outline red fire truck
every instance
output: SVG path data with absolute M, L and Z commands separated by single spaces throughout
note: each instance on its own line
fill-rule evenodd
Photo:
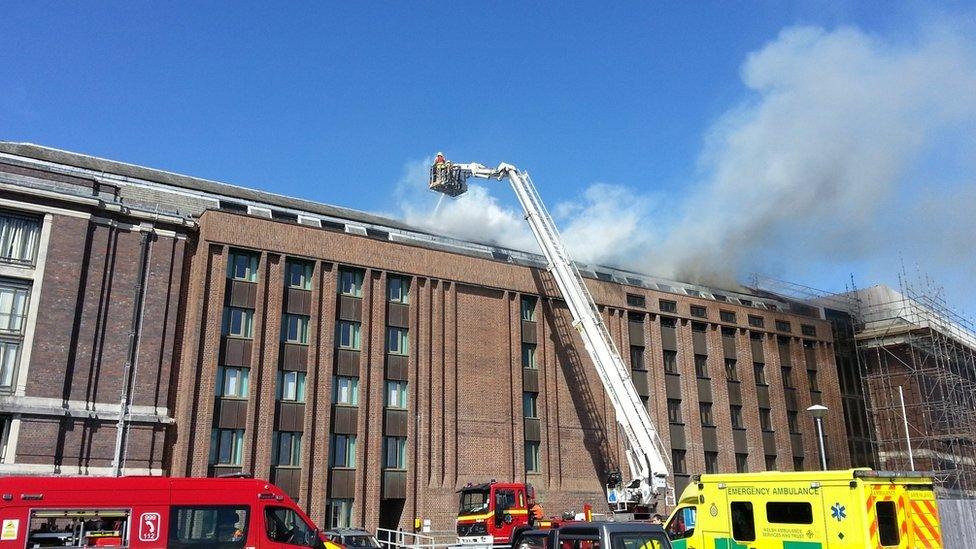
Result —
M 0 547 L 113 547 L 186 549 L 203 547 L 224 549 L 312 547 L 322 549 L 324 545 L 314 524 L 290 498 L 275 486 L 265 481 L 251 478 L 79 477 L 0 477 Z

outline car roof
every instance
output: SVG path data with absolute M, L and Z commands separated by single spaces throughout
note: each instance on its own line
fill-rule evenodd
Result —
M 625 522 L 595 521 L 593 522 L 580 522 L 567 524 L 560 527 L 560 530 L 574 528 L 600 528 L 610 533 L 625 532 L 642 532 L 647 531 L 664 532 L 663 525 L 635 521 Z

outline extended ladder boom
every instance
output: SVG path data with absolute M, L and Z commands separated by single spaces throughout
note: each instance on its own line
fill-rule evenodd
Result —
M 556 227 L 528 175 L 509 164 L 501 164 L 494 170 L 479 164 L 453 164 L 445 162 L 432 166 L 431 189 L 456 197 L 467 189 L 465 181 L 469 176 L 487 179 L 508 178 L 524 210 L 526 219 L 548 263 L 548 267 L 573 316 L 574 322 L 613 406 L 618 421 L 628 440 L 627 455 L 632 481 L 607 483 L 607 500 L 621 509 L 650 505 L 666 493 L 669 464 L 658 434 L 631 380 L 630 371 L 623 361 L 581 276 L 562 243 Z

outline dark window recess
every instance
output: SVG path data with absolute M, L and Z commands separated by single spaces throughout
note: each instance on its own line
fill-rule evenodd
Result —
M 773 471 L 777 470 L 776 457 L 775 455 L 765 455 L 765 466 L 767 471 Z
M 603 272 L 597 271 L 595 271 L 596 276 L 599 280 L 604 281 L 610 282 L 613 281 L 613 277 L 611 274 Z
M 678 474 L 682 474 L 686 473 L 685 450 L 672 449 L 672 462 L 674 473 Z
M 775 325 L 777 330 L 785 332 L 791 332 L 791 326 L 790 322 L 780 320 L 776 320 Z
M 663 300 L 659 300 L 659 308 L 661 312 L 672 313 L 677 313 L 677 304 L 675 301 L 665 300 L 661 299 Z
M 721 301 L 724 302 L 728 301 L 728 299 L 725 295 L 717 294 L 713 294 L 713 298 L 717 301 Z
M 900 540 L 895 502 L 891 501 L 882 501 L 876 503 L 876 512 L 880 542 L 882 546 L 896 546 L 900 544 Z
M 753 507 L 751 502 L 731 502 L 731 509 L 732 533 L 734 541 L 756 541 Z
M 749 306 L 753 306 L 753 302 L 752 300 L 744 299 L 740 298 L 740 302 L 742 305 Z
M 219 203 L 219 207 L 221 210 L 242 213 L 247 213 L 248 210 L 246 205 L 239 203 L 230 201 L 220 200 Z
M 764 318 L 759 316 L 749 315 L 748 320 L 749 325 L 754 327 L 763 328 L 764 326 Z
M 707 310 L 705 307 L 692 305 L 690 308 L 691 315 L 696 317 L 703 318 L 707 318 Z
M 694 358 L 695 363 L 696 377 L 705 379 L 709 378 L 707 363 L 707 355 L 702 355 L 696 354 Z
M 643 313 L 628 312 L 628 321 L 634 323 L 640 324 L 644 322 L 645 316 Z
M 681 405 L 681 399 L 667 399 L 667 405 L 668 411 L 669 423 L 676 424 L 682 424 Z
M 278 210 L 272 210 L 272 218 L 276 220 L 292 222 L 298 222 L 298 215 L 291 213 Z
M 707 451 L 704 452 L 705 462 L 705 472 L 711 474 L 718 473 L 719 468 L 718 465 L 718 452 L 711 452 Z
M 723 327 L 721 331 L 723 337 L 730 338 L 734 338 L 736 332 L 734 328 L 727 328 Z
M 644 296 L 637 295 L 628 293 L 626 296 L 626 301 L 628 306 L 634 307 L 645 308 L 646 306 L 646 300 Z
M 677 363 L 677 355 L 676 351 L 665 350 L 663 353 L 664 369 L 666 373 L 671 374 L 679 374 Z
M 794 471 L 803 471 L 804 469 L 804 461 L 803 457 L 794 456 L 793 461 L 794 467 Z
M 779 524 L 813 524 L 812 507 L 810 503 L 806 502 L 766 502 L 766 513 L 768 522 Z
M 644 359 L 644 354 L 645 348 L 638 346 L 631 346 L 630 352 L 632 369 L 636 371 L 646 371 L 646 367 Z
M 692 325 L 692 331 L 697 332 L 703 333 L 706 332 L 707 326 L 705 323 L 693 322 Z
M 735 453 L 736 467 L 736 471 L 739 473 L 743 473 L 748 472 L 748 454 L 742 453 Z
M 754 373 L 756 385 L 767 385 L 765 374 L 764 364 L 759 362 L 754 362 Z
M 816 327 L 811 325 L 801 325 L 801 331 L 803 335 L 807 336 L 816 337 Z
M 735 382 L 739 381 L 738 377 L 737 368 L 737 361 L 734 359 L 725 359 L 725 365 L 726 377 L 727 381 Z
M 766 432 L 770 432 L 773 431 L 771 416 L 771 409 L 765 408 L 760 408 L 760 421 L 761 429 Z
M 730 408 L 731 421 L 732 427 L 736 429 L 740 429 L 745 428 L 742 419 L 742 406 L 738 405 L 731 405 Z
M 676 326 L 676 321 L 674 318 L 662 317 L 661 320 L 661 326 L 667 328 L 675 328 Z
M 691 289 L 685 289 L 686 294 L 690 296 L 697 297 L 701 297 L 701 292 Z
M 712 411 L 712 404 L 705 402 L 699 402 L 700 413 L 700 417 L 702 426 L 707 426 L 709 427 L 714 426 L 714 421 Z
M 720 320 L 723 322 L 732 323 L 736 323 L 736 316 L 734 312 L 730 311 L 726 311 L 722 310 L 724 311 L 720 311 Z

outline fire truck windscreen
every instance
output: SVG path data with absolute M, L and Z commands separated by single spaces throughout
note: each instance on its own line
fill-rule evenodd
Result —
M 461 515 L 477 513 L 488 509 L 489 497 L 489 489 L 476 489 L 474 490 L 463 490 L 460 495 L 460 501 L 459 514 Z

